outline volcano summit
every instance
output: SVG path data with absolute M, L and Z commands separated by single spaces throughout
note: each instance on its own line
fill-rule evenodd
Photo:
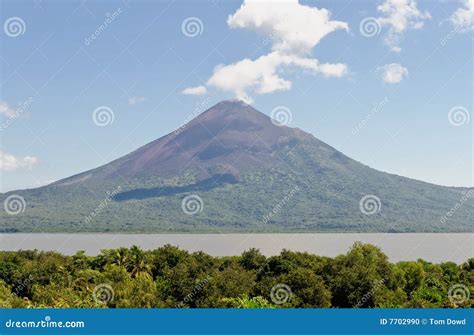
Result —
M 0 231 L 5 232 L 304 232 L 469 232 L 474 230 L 474 189 L 444 187 L 374 170 L 346 156 L 332 147 L 300 129 L 280 125 L 242 101 L 222 101 L 204 112 L 178 130 L 145 145 L 125 156 L 99 167 L 36 189 L 12 191 L 1 195 L 2 202 L 14 194 L 25 199 L 25 211 L 13 216 L 4 210 L 0 215 Z

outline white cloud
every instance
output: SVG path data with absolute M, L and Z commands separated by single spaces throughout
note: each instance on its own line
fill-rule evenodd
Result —
M 258 94 L 264 94 L 279 91 L 289 90 L 293 84 L 290 81 L 280 77 L 277 71 L 284 66 L 294 66 L 327 76 L 333 76 L 340 77 L 346 73 L 347 69 L 346 64 L 321 64 L 315 59 L 307 58 L 296 55 L 283 54 L 277 51 L 274 51 L 255 60 L 245 59 L 233 64 L 227 65 L 220 65 L 216 67 L 212 76 L 207 82 L 207 85 L 215 87 L 225 91 L 233 92 L 238 98 L 250 103 L 252 100 L 246 92 L 250 90 Z
M 305 70 L 312 74 L 320 74 L 327 76 L 340 77 L 347 73 L 347 65 L 340 63 L 335 64 L 321 63 L 317 60 L 309 57 L 311 50 L 328 34 L 339 29 L 349 30 L 347 23 L 331 20 L 329 11 L 299 4 L 298 0 L 282 0 L 273 2 L 258 0 L 245 0 L 239 9 L 233 14 L 228 17 L 227 23 L 232 28 L 242 28 L 254 31 L 262 35 L 272 43 L 272 51 L 255 59 L 244 59 L 228 65 L 221 64 L 214 69 L 213 73 L 206 83 L 206 87 L 212 87 L 233 93 L 238 98 L 249 102 L 253 101 L 248 92 L 263 94 L 291 89 L 292 85 L 291 81 L 283 77 L 283 71 L 289 67 L 297 68 Z M 199 86 L 199 90 L 190 87 L 182 92 L 186 94 L 206 89 L 204 86 Z
M 20 157 L 15 157 L 14 155 L 1 151 L 0 152 L 0 170 L 5 171 L 11 171 L 16 170 L 22 168 L 26 168 L 30 169 L 38 163 L 38 158 L 30 156 Z
M 378 21 L 381 26 L 388 26 L 388 32 L 385 38 L 385 43 L 390 47 L 392 51 L 399 52 L 401 51 L 399 44 L 401 36 L 407 29 L 421 29 L 424 25 L 424 20 L 432 18 L 429 12 L 422 12 L 418 9 L 416 0 L 387 0 L 376 8 L 384 15 L 380 17 L 379 16 Z
M 243 28 L 253 30 L 265 36 L 271 35 L 273 44 L 271 49 L 275 50 L 296 53 L 309 52 L 324 37 L 328 34 L 338 29 L 349 29 L 347 23 L 343 22 L 330 20 L 330 12 L 325 9 L 320 9 L 299 4 L 298 0 L 270 1 L 246 0 L 235 14 L 229 16 L 227 22 L 230 27 L 235 28 Z
M 0 101 L 0 115 L 4 115 L 4 116 L 9 118 L 13 117 L 17 115 L 17 112 L 13 109 L 4 101 Z
M 385 70 L 384 71 L 383 76 L 383 81 L 387 83 L 392 83 L 390 84 L 398 83 L 402 81 L 404 77 L 408 76 L 408 72 L 407 68 L 406 68 L 401 65 L 397 63 L 393 63 L 385 65 L 381 69 Z
M 134 96 L 130 98 L 129 99 L 128 101 L 129 105 L 135 105 L 143 102 L 146 101 L 146 98 L 142 96 Z
M 474 29 L 474 0 L 464 0 L 464 8 L 460 8 L 456 10 L 450 19 L 456 29 L 463 32 Z
M 201 85 L 202 86 L 191 87 L 185 88 L 182 92 L 182 94 L 189 95 L 203 95 L 207 93 L 207 91 L 206 87 Z

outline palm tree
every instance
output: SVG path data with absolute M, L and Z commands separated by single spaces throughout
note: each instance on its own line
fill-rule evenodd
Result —
M 139 247 L 134 245 L 130 250 L 130 257 L 127 264 L 127 270 L 130 272 L 132 277 L 136 277 L 137 274 L 143 272 L 150 274 L 153 268 L 153 266 L 149 261 L 146 256 L 146 255 Z

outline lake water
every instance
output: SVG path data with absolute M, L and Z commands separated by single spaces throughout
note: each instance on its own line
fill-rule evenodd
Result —
M 346 234 L 339 234 L 0 234 L 0 250 L 6 250 L 13 251 L 23 249 L 53 250 L 65 254 L 71 255 L 82 249 L 89 255 L 97 255 L 101 249 L 107 249 L 137 245 L 144 249 L 155 249 L 168 243 L 190 251 L 202 251 L 215 256 L 238 255 L 252 247 L 259 248 L 264 255 L 276 255 L 283 249 L 306 252 L 333 257 L 347 252 L 352 244 L 357 241 L 373 244 L 380 247 L 385 254 L 393 261 L 424 259 L 433 262 L 453 261 L 460 264 L 469 258 L 474 257 L 474 233 L 455 234 Z

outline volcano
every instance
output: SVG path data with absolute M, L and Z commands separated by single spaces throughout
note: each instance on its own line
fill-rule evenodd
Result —
M 170 134 L 164 136 L 109 164 L 94 170 L 56 183 L 62 185 L 86 179 L 101 180 L 117 177 L 129 178 L 166 177 L 175 177 L 181 175 L 187 171 L 192 171 L 198 179 L 208 178 L 219 173 L 237 175 L 246 171 L 259 170 L 280 164 L 276 152 L 291 141 L 304 137 L 305 133 L 297 129 L 276 126 L 268 116 L 259 112 L 243 101 L 222 101 Z
M 282 125 L 242 101 L 233 100 L 218 103 L 175 131 L 145 145 L 125 156 L 99 167 L 36 189 L 13 191 L 0 195 L 3 202 L 12 194 L 25 199 L 25 210 L 15 216 L 5 211 L 0 214 L 0 231 L 5 232 L 288 232 L 472 232 L 474 227 L 474 189 L 439 186 L 375 170 L 354 160 L 302 130 Z

